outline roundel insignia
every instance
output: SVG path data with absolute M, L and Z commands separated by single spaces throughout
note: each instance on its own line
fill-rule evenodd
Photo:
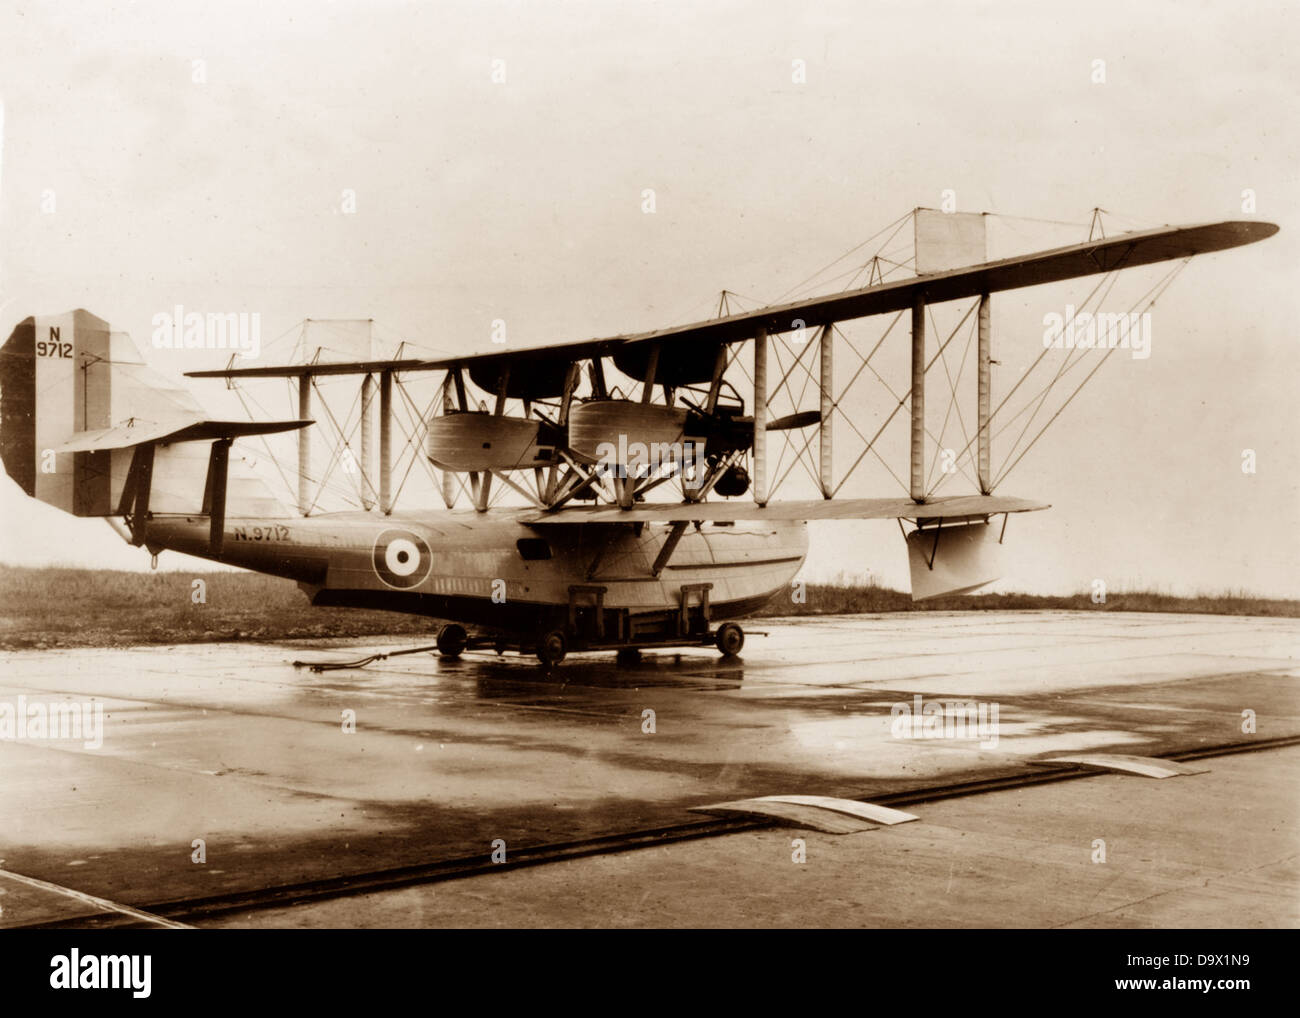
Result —
M 427 543 L 417 535 L 406 530 L 390 529 L 382 532 L 375 541 L 372 559 L 375 571 L 382 581 L 390 586 L 401 589 L 413 588 L 423 582 L 430 572 L 432 561 L 431 551 Z

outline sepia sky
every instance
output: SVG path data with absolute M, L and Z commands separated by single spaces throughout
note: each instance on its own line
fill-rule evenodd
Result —
M 152 315 L 172 307 L 261 313 L 264 342 L 308 318 L 374 318 L 391 334 L 442 352 L 487 349 L 493 319 L 509 323 L 509 344 L 523 346 L 642 330 L 708 317 L 722 288 L 772 301 L 909 209 L 955 194 L 958 210 L 1086 224 L 1095 205 L 1116 213 L 1108 229 L 1253 217 L 1281 224 L 1281 234 L 1260 244 L 1193 260 L 1154 308 L 1151 357 L 1113 356 L 999 491 L 1049 500 L 1055 508 L 1010 522 L 1004 588 L 1063 593 L 1090 585 L 1300 597 L 1300 451 L 1297 447 L 1300 160 L 1297 12 L 1279 4 L 1151 3 L 645 3 L 72 3 L 9 3 L 0 15 L 0 339 L 23 317 L 84 307 L 131 334 L 165 375 L 222 364 L 220 353 L 148 350 Z M 126 547 L 101 520 L 74 520 L 26 498 L 7 477 L 0 479 L 0 562 L 147 567 L 147 553 Z M 905 587 L 907 557 L 893 522 L 816 524 L 807 577 L 866 576 Z M 995 298 L 995 399 L 1041 350 L 1042 317 L 1090 291 L 1089 280 Z M 1020 249 L 1087 239 L 1074 228 L 1007 220 L 1003 236 Z M 893 403 L 881 387 L 854 390 L 866 418 Z M 198 397 L 224 407 L 220 382 L 190 382 Z M 1161 275 L 1157 270 L 1129 287 L 1133 298 Z M 1255 451 L 1256 473 L 1242 472 L 1245 449 Z M 643 191 L 655 190 L 655 213 L 643 212 Z M 854 494 L 899 495 L 885 486 Z

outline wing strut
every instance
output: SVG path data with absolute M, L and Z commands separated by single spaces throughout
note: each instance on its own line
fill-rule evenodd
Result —
M 656 579 L 661 574 L 677 547 L 688 525 L 688 521 L 674 521 L 671 525 L 671 530 L 655 560 L 652 567 L 652 574 Z
M 227 492 L 229 451 L 232 443 L 232 439 L 226 438 L 212 442 L 202 511 L 210 516 L 209 552 L 215 556 L 222 554 L 224 540 L 224 526 Z
M 132 536 L 132 544 L 137 547 L 144 545 L 147 527 L 148 511 L 156 446 L 150 442 L 135 446 L 119 505 L 119 513 L 125 517 Z
M 978 483 L 981 494 L 988 495 L 992 492 L 990 417 L 991 400 L 990 353 L 990 326 L 991 314 L 989 293 L 984 293 L 979 297 L 977 350 L 978 362 Z
M 392 392 L 393 374 L 392 370 L 383 370 L 380 375 L 380 399 L 379 464 L 380 478 L 379 501 L 380 511 L 385 515 L 389 515 L 393 508 L 392 485 Z
M 765 325 L 759 325 L 756 330 L 754 340 L 753 449 L 754 479 L 754 500 L 760 507 L 766 505 L 768 498 L 767 473 L 767 358 L 769 341 L 768 330 Z
M 829 323 L 822 327 L 820 338 L 820 389 L 819 458 L 820 487 L 824 498 L 829 500 L 833 497 L 832 416 L 835 407 L 833 397 L 833 325 Z
M 911 412 L 911 461 L 910 494 L 916 503 L 925 503 L 925 477 L 924 473 L 926 432 L 925 427 L 925 303 L 923 294 L 919 290 L 915 296 L 912 307 L 911 335 L 912 341 L 912 380 L 910 400 Z
M 305 427 L 299 430 L 298 439 L 298 510 L 304 517 L 308 515 L 311 507 L 310 490 L 311 455 L 311 441 L 310 430 Z M 299 420 L 311 420 L 311 377 L 309 373 L 302 373 L 298 379 L 298 398 Z
M 374 489 L 373 484 L 374 471 L 373 464 L 373 374 L 367 374 L 362 377 L 360 396 L 360 438 L 361 452 L 360 461 L 361 483 L 360 484 L 362 510 L 369 511 L 373 504 Z

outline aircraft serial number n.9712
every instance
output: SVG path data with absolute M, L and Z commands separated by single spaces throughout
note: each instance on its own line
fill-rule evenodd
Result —
M 257 541 L 281 541 L 288 540 L 290 535 L 290 529 L 282 525 L 270 524 L 265 527 L 258 526 L 248 527 L 234 527 L 233 532 L 234 540 Z

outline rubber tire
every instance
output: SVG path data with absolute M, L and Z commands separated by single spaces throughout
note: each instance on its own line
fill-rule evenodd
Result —
M 544 666 L 551 667 L 558 665 L 563 661 L 567 653 L 567 638 L 562 630 L 553 630 L 542 634 L 537 640 L 536 655 Z
M 468 639 L 467 631 L 461 626 L 456 624 L 450 624 L 442 626 L 436 635 L 436 643 L 440 656 L 450 659 L 454 659 L 460 657 L 467 647 Z
M 745 639 L 743 630 L 738 624 L 728 622 L 719 627 L 715 634 L 715 644 L 724 657 L 733 657 L 738 656 L 743 648 Z

